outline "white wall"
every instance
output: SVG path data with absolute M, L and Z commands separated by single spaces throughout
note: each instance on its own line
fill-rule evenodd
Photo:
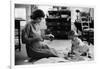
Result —
M 18 4 L 15 4 L 15 18 L 21 18 L 25 20 L 26 21 L 21 21 L 20 24 L 21 26 L 25 26 L 28 20 L 29 21 L 30 20 L 31 10 L 31 5 Z

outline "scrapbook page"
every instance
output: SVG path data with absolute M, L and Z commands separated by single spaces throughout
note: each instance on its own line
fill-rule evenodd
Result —
M 65 6 L 56 5 L 38 4 L 34 4 L 14 3 L 12 9 L 15 11 L 11 13 L 15 16 L 13 16 L 13 25 L 12 23 L 14 30 L 13 47 L 14 53 L 13 51 L 14 56 L 14 60 L 13 64 L 16 66 L 21 65 L 34 65 L 39 64 L 58 63 L 67 63 L 71 62 L 88 61 L 93 61 L 94 59 L 94 8 L 84 7 Z

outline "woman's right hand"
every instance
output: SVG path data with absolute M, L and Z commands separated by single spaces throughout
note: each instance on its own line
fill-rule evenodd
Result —
M 42 42 L 41 42 L 43 50 L 44 49 L 49 49 L 48 45 L 46 43 Z

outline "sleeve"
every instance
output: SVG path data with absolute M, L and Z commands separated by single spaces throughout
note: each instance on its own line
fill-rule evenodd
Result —
M 31 28 L 32 27 L 28 24 L 27 24 L 24 30 L 25 30 L 25 33 L 24 38 L 27 44 L 28 43 L 29 44 L 33 42 L 34 41 L 41 41 L 42 40 L 41 36 L 37 34 L 35 30 L 32 30 L 32 37 L 29 37 L 30 32 Z

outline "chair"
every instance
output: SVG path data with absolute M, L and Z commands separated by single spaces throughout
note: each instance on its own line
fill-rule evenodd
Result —
M 82 39 L 83 41 L 87 41 L 89 45 L 90 43 L 94 44 L 94 33 L 93 29 L 90 28 L 90 24 L 85 22 L 86 23 L 82 23 Z

